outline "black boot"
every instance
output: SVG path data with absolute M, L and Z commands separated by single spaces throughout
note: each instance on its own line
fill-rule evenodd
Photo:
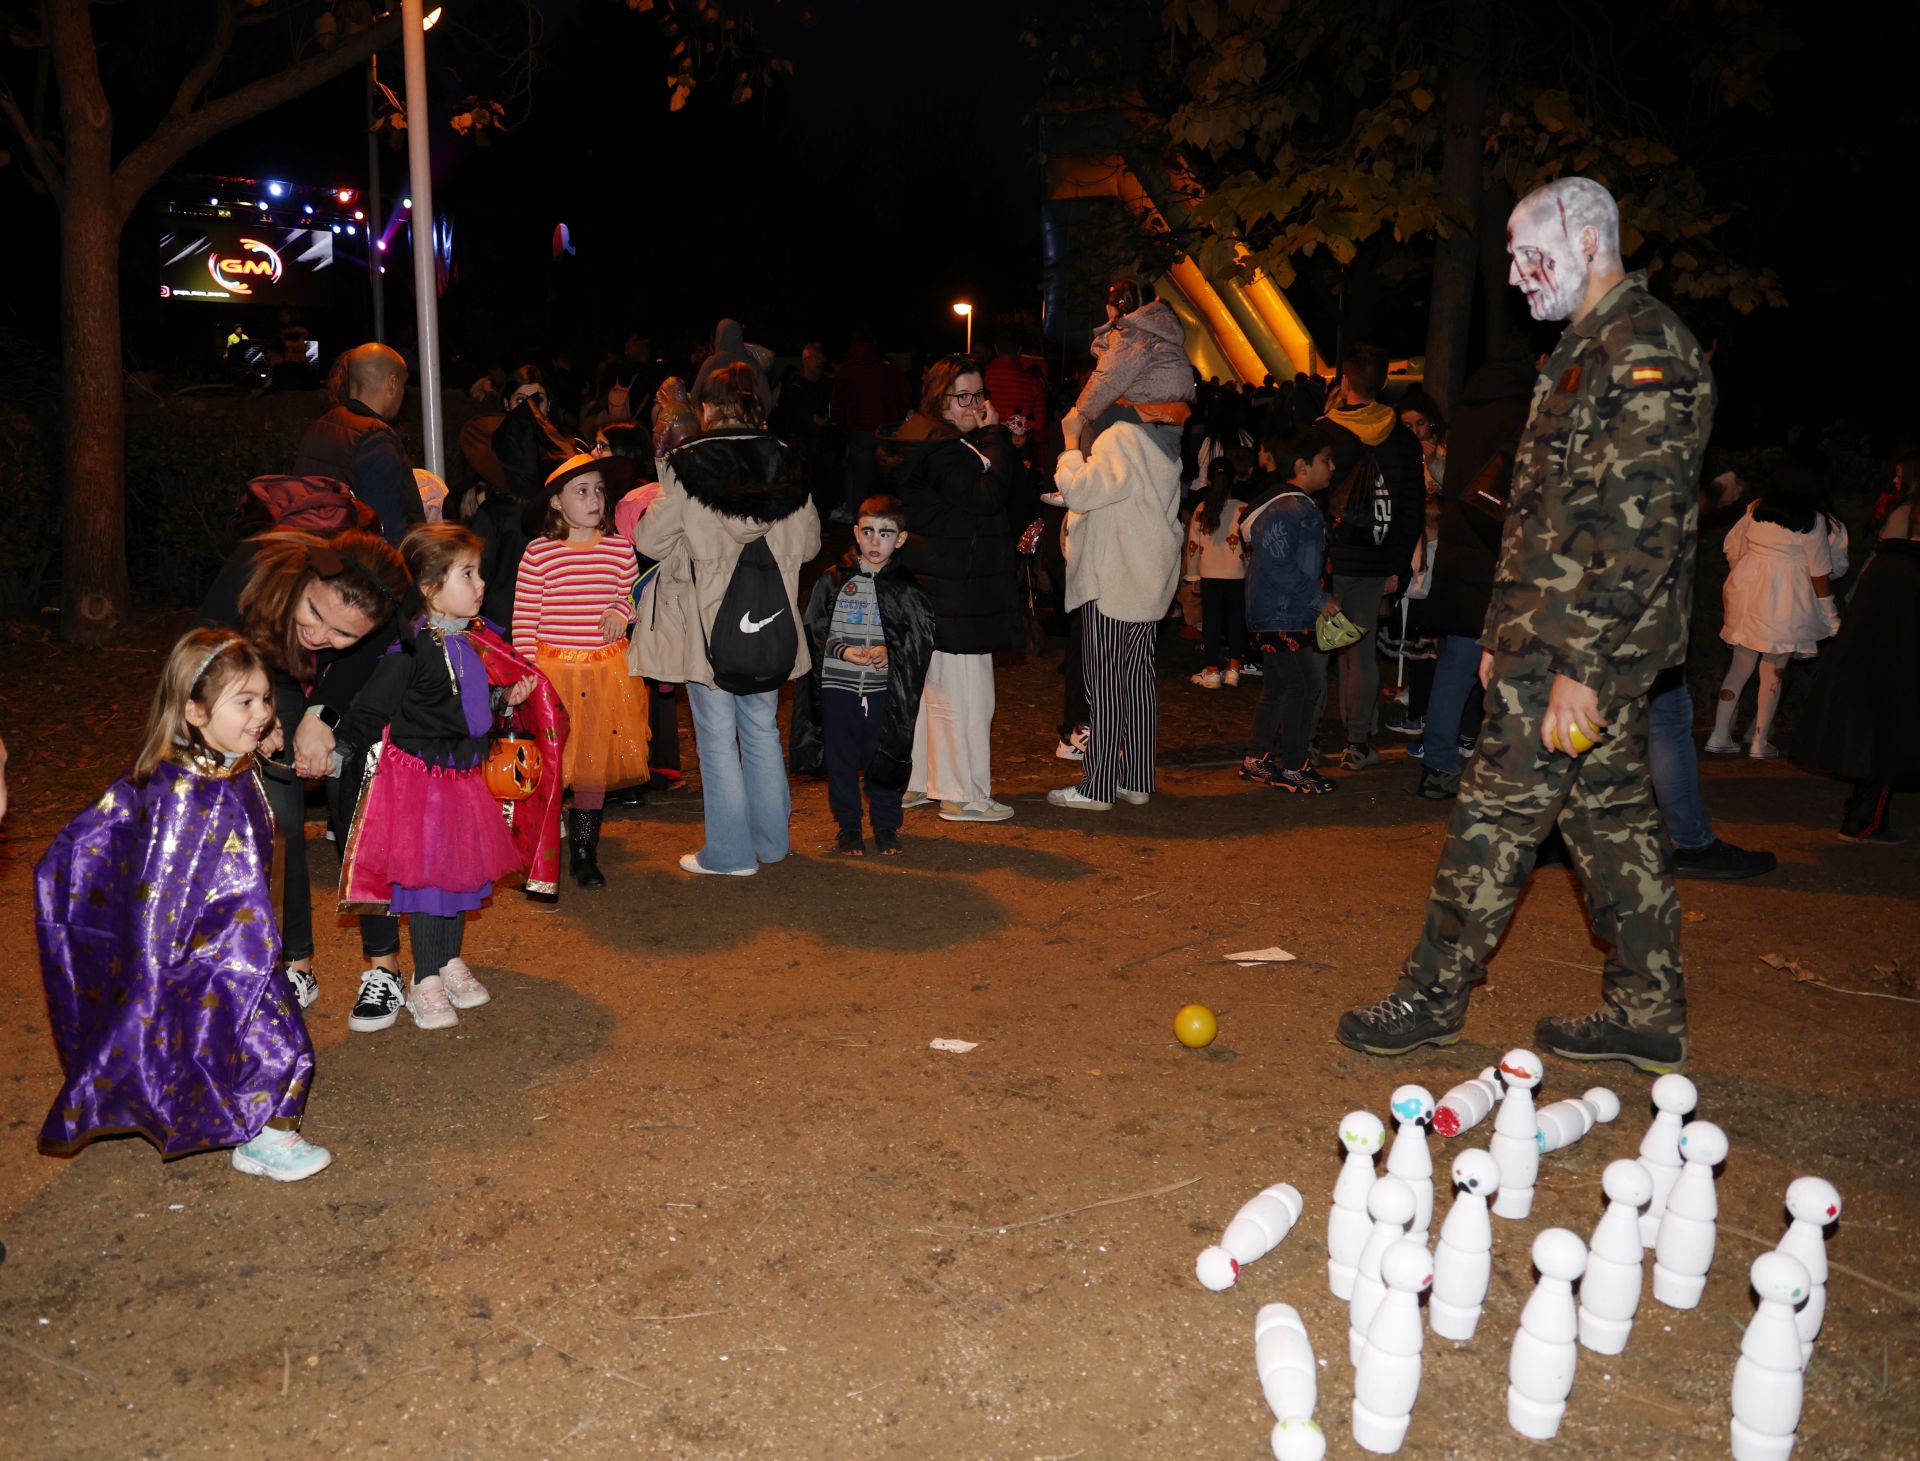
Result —
M 597 852 L 603 813 L 601 809 L 585 810 L 575 807 L 570 812 L 571 871 L 577 886 L 583 889 L 598 889 L 606 886 L 606 880 L 597 863 Z

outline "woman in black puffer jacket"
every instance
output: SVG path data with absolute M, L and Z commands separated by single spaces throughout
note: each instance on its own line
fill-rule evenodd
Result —
M 936 648 L 928 670 L 916 726 L 908 807 L 924 798 L 936 801 L 945 820 L 988 822 L 1008 820 L 1014 811 L 991 797 L 990 731 L 995 705 L 992 654 L 1026 643 L 1016 576 L 1015 536 L 1007 514 L 1011 443 L 986 392 L 981 366 L 968 356 L 950 356 L 934 364 L 926 375 L 920 408 L 895 431 L 878 434 L 879 460 L 894 492 L 904 500 L 913 530 L 900 555 L 933 603 Z

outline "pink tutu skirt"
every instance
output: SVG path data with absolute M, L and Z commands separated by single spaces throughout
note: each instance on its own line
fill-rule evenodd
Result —
M 378 765 L 361 798 L 343 858 L 341 904 L 360 912 L 384 901 L 390 914 L 415 912 L 444 915 L 480 907 L 498 878 L 524 869 L 498 803 L 485 788 L 481 767 L 460 769 L 432 766 L 389 743 L 381 749 Z

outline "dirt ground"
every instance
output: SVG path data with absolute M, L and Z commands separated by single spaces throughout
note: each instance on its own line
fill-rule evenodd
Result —
M 1319 1414 L 1334 1457 L 1352 1457 L 1345 1307 L 1327 1292 L 1324 1237 L 1340 1117 L 1416 1080 L 1438 1093 L 1529 1038 L 1536 1017 L 1593 1006 L 1598 960 L 1569 874 L 1539 873 L 1457 1047 L 1392 1063 L 1350 1054 L 1330 1037 L 1339 1010 L 1382 993 L 1415 935 L 1447 809 L 1415 799 L 1403 752 L 1314 801 L 1255 790 L 1227 770 L 1258 690 L 1197 690 L 1188 646 L 1164 640 L 1163 770 L 1154 803 L 1097 817 L 1047 808 L 1042 794 L 1072 774 L 1051 756 L 1059 681 L 1044 659 L 1002 669 L 995 786 L 1019 812 L 1004 826 L 956 826 L 911 813 L 901 859 L 834 859 L 822 787 L 797 787 L 793 858 L 749 880 L 685 878 L 674 859 L 699 843 L 697 790 L 614 816 L 603 856 L 612 885 L 546 912 L 508 894 L 474 922 L 466 952 L 496 997 L 450 1032 L 347 1033 L 358 951 L 349 922 L 322 924 L 311 1137 L 336 1151 L 334 1168 L 299 1186 L 241 1178 L 220 1153 L 164 1163 L 140 1140 L 102 1141 L 70 1161 L 38 1155 L 34 1139 L 58 1080 L 31 938 L 31 863 L 131 748 L 167 623 L 84 661 L 32 630 L 0 627 L 0 725 L 12 749 L 13 809 L 0 844 L 0 1419 L 0 1454 L 37 1458 L 147 1456 L 1237 1458 L 1269 1454 L 1251 1327 L 1261 1303 L 1296 1304 L 1321 1358 Z M 1751 1303 L 1746 1266 L 1782 1230 L 1785 1183 L 1813 1171 L 1843 1191 L 1826 1328 L 1808 1374 L 1798 1457 L 1920 1457 L 1920 1086 L 1911 1064 L 1920 1018 L 1900 973 L 1920 945 L 1920 853 L 1838 843 L 1839 789 L 1778 762 L 1707 765 L 1706 801 L 1729 839 L 1778 851 L 1781 870 L 1748 885 L 1683 884 L 1699 1113 L 1727 1129 L 1719 1244 L 1702 1308 L 1673 1313 L 1646 1297 L 1627 1354 L 1612 1361 L 1584 1353 L 1560 1438 L 1541 1449 L 1505 1425 L 1505 1355 L 1532 1281 L 1527 1245 L 1543 1225 L 1592 1230 L 1604 1164 L 1634 1152 L 1649 1115 L 1646 1076 L 1548 1059 L 1543 1101 L 1609 1084 L 1626 1106 L 1620 1121 L 1544 1162 L 1532 1219 L 1497 1225 L 1493 1288 L 1475 1341 L 1429 1340 L 1408 1457 L 1706 1457 L 1726 1454 L 1729 1384 Z M 1305 1194 L 1306 1215 L 1283 1245 L 1220 1295 L 1196 1284 L 1192 1262 L 1248 1196 L 1283 1179 Z M 1171 1040 L 1172 1014 L 1190 1000 L 1220 1011 L 1219 1041 L 1195 1053 Z M 1300 962 L 1247 970 L 1221 956 L 1275 943 Z M 965 1055 L 928 1049 L 938 1036 L 979 1042 Z M 1790 958 L 1830 989 L 1761 962 Z M 337 866 L 316 841 L 317 880 Z

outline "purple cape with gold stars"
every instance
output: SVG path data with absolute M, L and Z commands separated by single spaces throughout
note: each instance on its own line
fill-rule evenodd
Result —
M 278 967 L 280 943 L 271 905 L 272 818 L 250 760 L 230 774 L 204 774 L 164 762 L 143 788 L 121 779 L 59 834 L 35 868 L 37 930 L 52 1031 L 67 1079 L 41 1130 L 43 1146 L 68 1150 L 93 1135 L 139 1131 L 168 1155 L 248 1141 L 273 1117 L 296 1118 L 304 1106 L 313 1065 L 312 1044 L 291 988 Z

